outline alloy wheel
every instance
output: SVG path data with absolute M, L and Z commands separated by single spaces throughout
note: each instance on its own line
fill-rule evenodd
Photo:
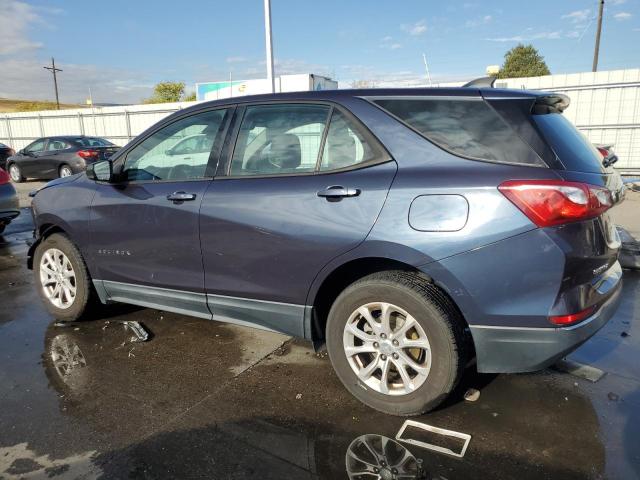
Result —
M 64 166 L 60 168 L 60 177 L 67 177 L 72 175 L 73 173 L 70 168 L 71 167 L 65 166 Z
M 417 460 L 403 445 L 385 436 L 374 434 L 367 434 L 354 439 L 347 449 L 346 458 L 346 469 L 350 480 L 370 479 L 389 480 L 412 480 L 420 478 L 420 468 Z
M 393 304 L 382 302 L 363 304 L 351 314 L 344 328 L 343 339 L 344 352 L 350 366 L 359 379 L 370 388 L 382 394 L 397 396 L 410 394 L 420 387 L 428 377 L 432 361 L 431 347 L 423 327 L 405 310 Z
M 49 301 L 56 307 L 62 309 L 69 308 L 73 303 L 75 299 L 77 289 L 75 272 L 71 263 L 67 256 L 61 250 L 54 248 L 50 248 L 43 253 L 40 263 L 40 279 L 44 294 Z
M 11 175 L 12 180 L 16 182 L 20 181 L 21 177 L 20 171 L 18 167 L 16 165 L 12 164 L 9 169 L 10 177 Z

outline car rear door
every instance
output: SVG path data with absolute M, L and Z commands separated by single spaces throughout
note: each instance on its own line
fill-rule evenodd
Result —
M 228 160 L 226 165 L 219 167 L 218 175 L 205 195 L 201 210 L 201 239 L 205 272 L 205 289 L 214 318 L 250 324 L 299 336 L 304 335 L 305 299 L 314 276 L 333 258 L 355 247 L 364 240 L 380 212 L 397 169 L 396 164 L 373 136 L 348 112 L 336 106 L 314 103 L 273 103 L 249 105 L 238 109 L 234 121 L 234 132 L 225 148 Z
M 204 296 L 204 281 L 199 232 L 199 215 L 200 205 L 213 175 L 231 109 L 213 109 L 185 115 L 160 127 L 134 145 L 115 160 L 114 171 L 119 173 L 120 180 L 116 183 L 98 183 L 91 213 L 90 226 L 91 243 L 96 271 L 93 276 L 112 299 L 206 317 L 210 316 Z M 208 137 L 209 152 L 201 158 L 202 164 L 188 164 L 176 163 L 174 157 L 165 153 L 186 136 L 201 133 Z

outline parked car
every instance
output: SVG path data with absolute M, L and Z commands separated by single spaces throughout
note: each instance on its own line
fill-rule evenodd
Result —
M 365 404 L 391 414 L 412 415 L 434 408 L 450 394 L 474 355 L 479 372 L 523 372 L 543 369 L 588 339 L 609 320 L 618 306 L 622 272 L 617 259 L 620 241 L 607 211 L 624 198 L 619 174 L 603 166 L 601 154 L 562 115 L 569 98 L 552 93 L 469 88 L 441 88 L 302 92 L 237 98 L 201 103 L 172 115 L 146 131 L 108 160 L 89 165 L 86 174 L 52 181 L 33 198 L 36 239 L 28 253 L 38 291 L 51 316 L 68 321 L 80 319 L 95 297 L 102 303 L 122 302 L 281 332 L 311 340 L 318 349 L 326 344 L 332 364 L 347 389 Z M 194 134 L 208 137 L 211 151 L 196 162 L 171 153 L 176 144 Z
M 0 167 L 0 234 L 2 234 L 11 221 L 18 216 L 20 212 L 19 208 L 19 204 L 15 188 L 13 186 L 10 182 L 10 178 L 6 171 Z
M 69 176 L 84 171 L 87 165 L 93 162 L 109 158 L 119 147 L 104 139 L 98 137 L 76 136 L 57 136 L 37 139 L 26 147 L 7 159 L 7 169 L 13 181 L 19 183 L 28 178 L 47 179 Z
M 0 143 L 0 168 L 7 170 L 6 169 L 6 162 L 7 158 L 14 155 L 15 151 L 10 147 L 2 143 Z

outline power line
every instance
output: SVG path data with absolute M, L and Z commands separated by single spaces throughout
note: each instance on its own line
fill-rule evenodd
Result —
M 42 68 L 49 70 L 53 73 L 54 86 L 55 90 L 56 103 L 56 107 L 58 110 L 60 109 L 59 100 L 57 81 L 57 77 L 56 73 L 58 72 L 62 72 L 63 70 L 56 68 L 54 59 L 52 56 L 51 61 L 51 67 L 46 66 Z

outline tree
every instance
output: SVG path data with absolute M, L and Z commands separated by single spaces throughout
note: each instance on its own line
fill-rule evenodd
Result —
M 185 88 L 185 82 L 175 82 L 167 81 L 165 82 L 161 82 L 155 85 L 153 96 L 144 100 L 144 103 L 163 103 L 176 102 L 180 101 L 184 94 Z
M 191 92 L 191 93 L 185 95 L 183 99 L 185 101 L 196 101 L 196 94 L 195 92 Z
M 551 75 L 544 59 L 532 45 L 519 44 L 506 53 L 504 62 L 497 75 L 498 78 L 534 77 L 534 76 Z

